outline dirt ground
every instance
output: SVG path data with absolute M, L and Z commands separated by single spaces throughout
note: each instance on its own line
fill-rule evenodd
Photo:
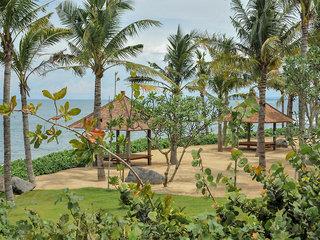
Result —
M 190 147 L 187 151 L 180 167 L 174 181 L 166 188 L 161 185 L 154 185 L 153 190 L 159 193 L 186 195 L 195 195 L 200 196 L 195 187 L 195 174 L 197 170 L 191 166 L 192 157 L 191 154 L 192 149 L 198 149 L 201 147 L 203 150 L 202 155 L 205 167 L 210 167 L 215 175 L 221 171 L 224 175 L 231 175 L 231 171 L 227 171 L 227 167 L 231 161 L 229 151 L 219 152 L 217 150 L 217 145 L 206 145 L 204 146 L 200 146 Z M 71 189 L 87 187 L 107 188 L 107 182 L 97 182 L 97 170 L 93 168 L 75 168 L 48 175 L 45 175 L 37 177 L 37 189 L 62 189 L 67 188 Z M 252 180 L 247 174 L 240 170 L 238 174 L 238 185 L 242 190 L 246 194 L 250 197 L 256 197 L 260 195 L 262 191 L 261 185 Z M 285 156 L 291 150 L 280 148 L 275 151 L 267 150 L 266 154 L 268 167 L 270 167 L 272 163 L 280 161 L 285 165 L 285 168 L 289 175 L 294 176 L 294 171 L 285 160 Z M 133 165 L 138 165 L 158 172 L 163 174 L 166 168 L 164 156 L 156 150 L 152 152 L 153 157 L 151 166 L 147 166 L 147 160 L 137 160 L 133 162 Z M 244 150 L 244 153 L 251 163 L 257 165 L 258 163 L 258 159 L 254 150 Z M 212 191 L 216 197 L 223 197 L 225 194 L 225 187 L 222 185 Z M 111 175 L 116 175 L 117 173 L 114 167 L 111 171 Z M 129 171 L 125 170 L 125 177 Z

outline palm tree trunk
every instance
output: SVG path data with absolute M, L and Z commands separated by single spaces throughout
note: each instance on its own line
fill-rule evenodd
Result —
M 223 142 L 224 146 L 226 144 L 227 134 L 228 123 L 229 122 L 225 121 L 223 123 Z M 225 106 L 228 107 L 229 105 L 229 94 L 227 91 L 225 94 Z
M 267 74 L 267 70 L 265 65 L 263 65 L 261 69 L 261 76 L 259 84 L 259 112 L 257 136 L 258 143 L 258 147 L 259 165 L 260 166 L 265 169 L 266 167 L 265 146 L 265 115 L 266 95 L 266 88 Z
M 222 111 L 221 109 L 218 109 L 218 152 L 223 152 L 223 145 L 222 128 L 222 123 L 221 119 Z M 222 99 L 222 94 L 219 94 L 218 97 L 220 99 Z
M 27 172 L 29 182 L 34 183 L 35 183 L 35 178 L 33 170 L 32 156 L 31 151 L 30 139 L 28 135 L 29 133 L 29 118 L 27 113 L 22 112 L 23 130 L 24 145 L 25 153 L 25 161 Z M 20 84 L 21 104 L 23 110 L 27 107 L 27 95 L 25 87 L 23 84 Z
M 14 199 L 13 191 L 11 181 L 11 140 L 10 125 L 11 123 L 10 116 L 3 116 L 3 128 L 4 136 L 3 134 L 4 140 L 3 138 L 4 146 L 4 180 L 5 196 L 8 201 L 13 201 Z M 11 52 L 12 47 L 11 42 L 3 44 L 8 44 L 4 46 L 5 58 L 4 75 L 3 92 L 3 103 L 10 103 L 10 84 L 11 80 L 12 58 L 12 50 Z
M 101 111 L 100 113 L 101 105 L 101 87 L 103 74 L 96 74 L 95 82 L 95 86 L 94 105 L 94 118 L 96 119 L 97 123 L 96 122 L 96 127 L 100 129 L 101 127 Z M 106 180 L 106 176 L 104 167 L 103 156 L 99 155 L 96 156 L 97 167 L 97 171 L 98 181 L 104 181 Z
M 304 91 L 302 90 L 299 95 L 299 126 L 300 136 L 299 140 L 300 146 L 304 143 L 305 131 L 305 117 L 306 111 L 305 107 L 306 105 L 306 101 L 304 95 Z M 302 19 L 301 34 L 301 55 L 304 56 L 307 54 L 308 42 L 308 25 L 309 25 L 308 21 L 304 20 L 304 18 L 300 18 Z
M 284 110 L 285 112 L 284 98 L 285 96 L 283 91 L 281 91 L 281 111 L 284 115 L 285 114 Z M 282 123 L 282 128 L 284 128 L 284 123 Z

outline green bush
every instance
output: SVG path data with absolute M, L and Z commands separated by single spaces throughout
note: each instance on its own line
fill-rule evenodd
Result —
M 54 173 L 64 170 L 77 167 L 83 167 L 90 161 L 87 159 L 79 159 L 70 149 L 65 151 L 57 152 L 46 155 L 38 158 L 33 161 L 34 174 L 37 176 Z M 25 161 L 21 159 L 12 162 L 12 175 L 25 179 L 27 179 L 27 174 L 26 170 Z M 0 171 L 3 175 L 3 166 L 0 166 Z

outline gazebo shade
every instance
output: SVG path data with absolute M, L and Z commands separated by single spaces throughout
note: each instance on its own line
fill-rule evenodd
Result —
M 111 121 L 112 119 L 116 119 L 120 117 L 124 118 L 126 120 L 133 116 L 134 116 L 134 111 L 131 105 L 131 100 L 127 96 L 123 96 L 120 100 L 116 99 L 109 103 L 101 107 L 101 126 L 102 130 L 107 128 L 107 123 Z M 113 130 L 128 131 L 140 131 L 149 130 L 148 126 L 146 123 L 139 121 L 138 122 L 134 122 L 131 127 L 126 126 L 126 121 L 124 121 L 124 123 L 122 126 L 114 127 Z M 79 129 L 83 129 L 83 126 L 84 120 L 89 120 L 93 118 L 93 113 L 92 113 L 70 125 L 69 127 Z
M 289 123 L 293 122 L 293 119 L 288 116 L 285 114 L 284 114 L 272 106 L 270 104 L 266 103 L 265 110 L 265 123 Z M 258 123 L 259 113 L 257 112 L 250 117 L 242 120 L 245 123 Z M 225 117 L 225 121 L 231 121 L 231 116 L 230 114 Z

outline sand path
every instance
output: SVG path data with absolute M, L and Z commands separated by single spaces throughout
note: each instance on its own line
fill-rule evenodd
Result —
M 201 147 L 203 150 L 202 154 L 204 165 L 211 168 L 214 174 L 221 172 L 225 175 L 231 175 L 231 172 L 226 170 L 230 162 L 230 152 L 226 151 L 219 153 L 217 150 L 217 145 L 206 145 L 204 146 L 200 146 L 190 147 L 187 151 L 174 181 L 166 189 L 161 185 L 154 185 L 153 190 L 160 193 L 187 195 L 195 195 L 200 196 L 195 187 L 195 178 L 194 176 L 197 170 L 191 166 L 192 157 L 191 154 L 192 149 L 198 149 Z M 75 168 L 48 175 L 45 175 L 37 177 L 37 189 L 61 189 L 68 188 L 73 189 L 78 188 L 89 187 L 106 188 L 107 184 L 106 182 L 97 182 L 97 172 L 95 168 Z M 238 186 L 250 197 L 255 197 L 260 195 L 262 190 L 261 185 L 252 180 L 247 174 L 240 170 L 238 174 Z M 268 150 L 266 154 L 267 158 L 268 166 L 275 162 L 279 161 L 283 163 L 288 173 L 292 176 L 294 175 L 294 171 L 284 159 L 290 149 L 278 149 L 275 151 Z M 146 168 L 151 169 L 163 174 L 165 170 L 165 159 L 163 155 L 157 151 L 152 151 L 153 157 L 152 166 L 147 166 L 145 160 L 137 160 L 132 164 L 143 166 Z M 245 150 L 244 153 L 252 164 L 258 164 L 258 159 L 254 151 Z M 220 197 L 225 195 L 225 189 L 223 185 L 213 190 L 215 196 Z M 111 169 L 111 175 L 117 175 L 116 169 Z M 125 170 L 125 177 L 129 171 Z

